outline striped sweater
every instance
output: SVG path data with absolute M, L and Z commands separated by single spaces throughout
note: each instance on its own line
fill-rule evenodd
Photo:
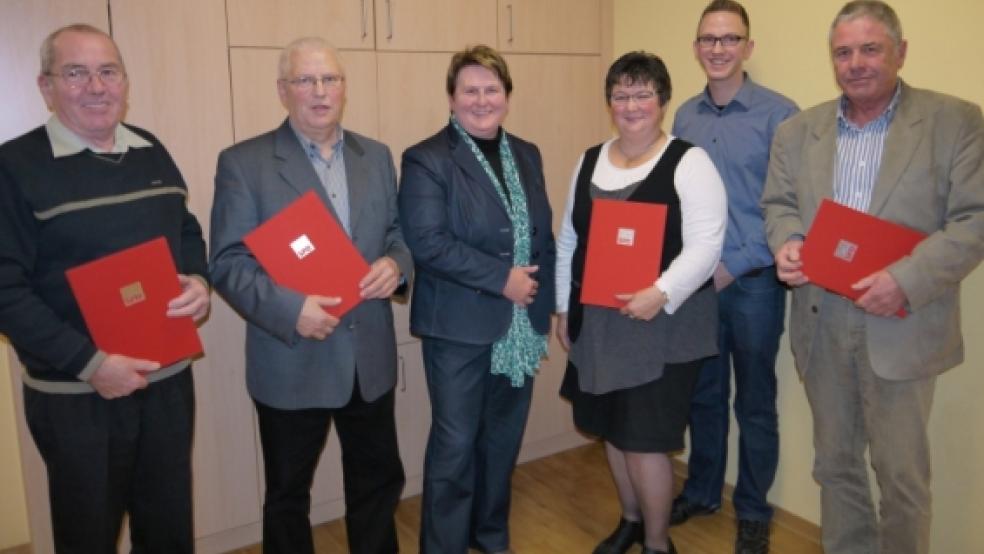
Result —
M 173 160 L 160 142 L 152 134 L 137 128 L 128 128 L 151 143 L 151 147 L 131 148 L 122 154 L 96 154 L 89 150 L 65 157 L 54 157 L 46 129 L 41 126 L 0 146 L 0 333 L 9 339 L 27 371 L 26 384 L 51 392 L 85 392 L 93 389 L 79 380 L 92 372 L 99 353 L 92 341 L 65 277 L 66 269 L 162 235 L 167 239 L 179 273 L 206 276 L 205 246 L 199 224 L 186 207 L 187 188 Z

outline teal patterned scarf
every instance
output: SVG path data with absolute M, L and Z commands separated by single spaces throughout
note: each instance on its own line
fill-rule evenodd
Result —
M 531 245 L 529 217 L 526 197 L 505 131 L 500 134 L 499 149 L 506 188 L 512 201 L 507 200 L 503 186 L 488 161 L 468 134 L 452 115 L 451 123 L 476 157 L 495 187 L 502 203 L 509 215 L 513 232 L 514 254 L 512 263 L 516 266 L 529 266 Z M 526 308 L 512 304 L 512 319 L 507 333 L 493 344 L 491 374 L 508 376 L 513 387 L 522 387 L 526 378 L 535 376 L 541 359 L 547 354 L 547 336 L 539 334 L 531 327 Z

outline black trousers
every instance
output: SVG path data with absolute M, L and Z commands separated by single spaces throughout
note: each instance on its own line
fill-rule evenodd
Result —
M 357 384 L 350 401 L 345 407 L 330 409 L 281 410 L 256 402 L 264 462 L 266 489 L 263 513 L 263 550 L 265 554 L 314 554 L 314 549 L 309 518 L 313 477 L 333 419 L 341 446 L 346 515 L 345 519 L 350 551 L 354 554 L 377 554 L 398 552 L 394 513 L 404 486 L 405 478 L 397 441 L 394 417 L 394 391 L 372 402 L 362 401 Z
M 33 438 L 46 464 L 55 549 L 58 554 L 115 554 L 124 513 L 128 513 L 133 553 L 189 554 L 194 551 L 191 480 L 191 447 L 194 422 L 194 391 L 191 370 L 186 370 L 125 397 L 107 401 L 97 394 L 49 394 L 24 387 L 26 419 Z

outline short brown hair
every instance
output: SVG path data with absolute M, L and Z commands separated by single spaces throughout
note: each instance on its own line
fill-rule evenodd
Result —
M 476 65 L 483 67 L 495 73 L 504 86 L 507 97 L 512 93 L 512 82 L 506 62 L 500 53 L 487 45 L 479 44 L 465 49 L 454 54 L 448 68 L 446 83 L 446 89 L 449 96 L 453 95 L 455 90 L 457 77 L 464 67 Z
M 75 23 L 58 28 L 47 36 L 42 43 L 40 50 L 40 71 L 42 75 L 48 75 L 52 72 L 55 59 L 55 53 L 54 42 L 60 35 L 66 32 L 73 32 L 100 35 L 105 37 L 113 44 L 120 62 L 121 67 L 125 67 L 121 52 L 115 42 L 109 34 L 102 30 L 89 24 L 81 23 Z
M 750 22 L 748 14 L 745 8 L 738 2 L 734 0 L 712 0 L 705 8 L 702 13 L 698 23 L 698 29 L 705 16 L 712 13 L 721 12 L 726 12 L 733 13 L 739 16 L 746 29 L 746 33 L 750 36 Z

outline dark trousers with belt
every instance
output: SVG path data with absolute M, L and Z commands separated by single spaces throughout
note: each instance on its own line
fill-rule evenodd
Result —
M 394 515 L 406 479 L 399 453 L 394 418 L 394 391 L 371 402 L 362 400 L 356 383 L 351 400 L 344 407 L 329 409 L 280 410 L 256 402 L 264 462 L 266 488 L 263 512 L 263 549 L 265 554 L 313 554 L 314 548 L 309 517 L 311 500 L 310 492 L 315 472 L 333 420 L 341 446 L 346 515 L 345 519 L 350 551 L 354 554 L 378 554 L 398 552 Z
M 532 379 L 527 379 L 523 387 L 513 387 L 508 377 L 491 374 L 491 345 L 467 345 L 439 339 L 424 338 L 422 343 L 425 368 L 432 409 L 432 423 L 426 451 L 422 503 L 420 545 L 422 554 L 464 554 L 470 546 L 484 552 L 498 552 L 509 548 L 508 520 L 511 496 L 511 478 L 517 459 L 529 411 L 533 386 Z
M 191 448 L 194 423 L 194 392 L 191 371 L 186 370 L 125 397 L 107 400 L 95 393 L 79 394 L 54 394 L 41 392 L 25 387 L 24 396 L 27 423 L 47 469 L 55 550 L 59 554 L 116 554 L 124 512 L 129 514 L 132 553 L 190 554 L 194 551 L 191 480 Z

